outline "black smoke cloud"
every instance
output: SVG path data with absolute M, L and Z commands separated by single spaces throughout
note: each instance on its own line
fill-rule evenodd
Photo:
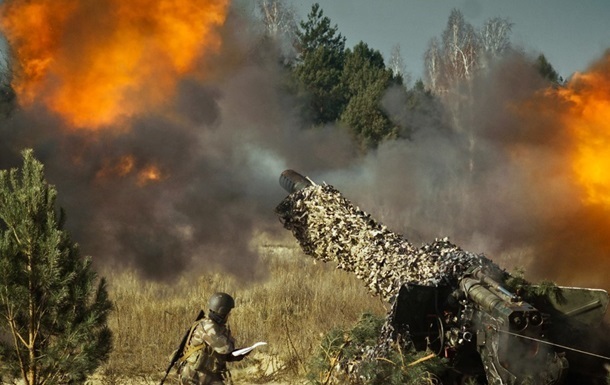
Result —
M 283 232 L 273 209 L 285 196 L 278 182 L 280 173 L 291 165 L 312 169 L 337 167 L 350 162 L 356 152 L 346 135 L 330 128 L 313 131 L 302 129 L 307 123 L 299 119 L 297 106 L 283 89 L 284 70 L 268 45 L 260 45 L 262 40 L 254 23 L 236 9 L 230 15 L 224 30 L 224 46 L 221 54 L 200 65 L 210 68 L 211 74 L 203 82 L 200 76 L 185 77 L 179 81 L 176 95 L 158 110 L 136 116 L 118 126 L 95 130 L 67 130 L 62 121 L 40 106 L 17 110 L 3 123 L 0 132 L 0 165 L 3 169 L 20 165 L 20 152 L 29 146 L 44 165 L 48 181 L 56 186 L 60 205 L 68 213 L 66 227 L 85 255 L 93 255 L 95 263 L 135 268 L 144 276 L 155 279 L 171 279 L 186 271 L 221 270 L 245 279 L 254 278 L 261 274 L 256 248 L 251 245 L 253 237 L 260 231 Z M 142 183 L 137 176 L 150 165 L 155 165 L 162 174 L 161 180 Z M 126 156 L 133 157 L 133 171 L 123 176 L 113 168 Z M 244 27 L 252 30 L 244 35 Z

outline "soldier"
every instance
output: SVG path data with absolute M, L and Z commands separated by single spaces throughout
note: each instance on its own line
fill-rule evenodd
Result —
M 227 374 L 226 362 L 242 360 L 246 355 L 235 357 L 230 354 L 235 348 L 235 342 L 226 323 L 230 312 L 234 307 L 234 299 L 228 294 L 219 292 L 212 295 L 208 303 L 208 315 L 195 323 L 191 330 L 181 358 L 178 370 L 181 385 L 224 385 Z

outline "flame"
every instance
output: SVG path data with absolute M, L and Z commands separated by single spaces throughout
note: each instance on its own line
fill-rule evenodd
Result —
M 132 172 L 134 168 L 135 162 L 135 158 L 131 155 L 121 156 L 116 162 L 114 162 L 107 160 L 104 162 L 102 167 L 96 174 L 96 179 L 103 179 L 110 178 L 114 176 L 119 177 L 124 177 Z
M 536 215 L 530 242 L 533 248 L 533 256 L 529 261 L 536 274 L 545 279 L 552 278 L 566 284 L 601 287 L 610 290 L 607 274 L 610 263 L 610 238 L 608 232 L 610 228 L 610 164 L 610 50 L 605 56 L 591 66 L 586 72 L 574 74 L 565 85 L 554 87 L 530 96 L 517 110 L 523 140 L 513 145 L 517 147 L 516 160 L 528 176 L 527 182 L 528 190 L 535 196 L 532 215 Z
M 141 170 L 138 176 L 138 185 L 143 186 L 151 182 L 155 182 L 160 181 L 163 177 L 163 175 L 158 167 L 154 165 L 150 165 Z
M 20 65 L 18 79 L 13 83 L 13 87 L 23 103 L 31 104 L 36 96 L 36 89 L 43 80 L 51 64 L 53 57 L 53 52 L 58 49 L 58 44 L 62 31 L 54 26 L 65 24 L 67 20 L 74 11 L 74 5 L 64 4 L 60 12 L 54 12 L 50 2 L 22 2 L 18 7 L 9 2 L 4 2 L 0 9 L 0 28 L 10 41 L 14 52 Z M 40 31 L 40 33 L 34 33 L 30 31 Z M 27 78 L 27 82 L 21 81 Z
M 0 28 L 7 38 L 18 64 L 13 85 L 20 103 L 25 107 L 40 102 L 64 119 L 71 127 L 97 129 L 107 126 L 122 118 L 133 116 L 145 111 L 153 110 L 171 97 L 179 77 L 197 69 L 198 61 L 207 54 L 218 51 L 222 41 L 217 30 L 225 21 L 229 0 L 188 0 L 182 1 L 160 0 L 100 0 L 92 2 L 76 2 L 69 0 L 6 0 L 0 7 Z
M 610 209 L 610 144 L 610 53 L 589 72 L 574 75 L 566 87 L 557 91 L 560 97 L 569 102 L 569 108 L 560 116 L 572 136 L 574 143 L 571 159 L 576 181 L 584 188 L 583 202 L 587 204 L 599 205 Z
M 139 187 L 143 187 L 152 182 L 158 182 L 166 178 L 166 176 L 156 164 L 147 164 L 140 167 L 135 156 L 131 155 L 125 155 L 113 160 L 107 158 L 103 163 L 101 168 L 96 172 L 96 181 L 103 181 L 111 179 L 119 179 L 126 178 L 133 175 L 136 179 L 136 183 Z
M 522 117 L 521 124 L 535 131 L 546 132 L 546 140 L 561 156 L 564 166 L 561 172 L 567 174 L 573 185 L 579 189 L 581 203 L 585 206 L 610 209 L 610 173 L 606 172 L 610 169 L 610 51 L 587 72 L 574 74 L 565 85 L 547 89 L 527 100 L 513 110 Z M 518 144 L 511 150 L 519 157 L 527 157 L 532 154 L 531 148 L 519 148 Z M 558 147 L 556 138 L 549 137 L 548 134 L 560 138 L 563 144 Z M 536 165 L 529 164 L 534 170 Z

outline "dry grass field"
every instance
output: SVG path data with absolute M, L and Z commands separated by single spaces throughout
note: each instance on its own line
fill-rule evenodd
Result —
M 110 294 L 115 306 L 109 324 L 114 334 L 114 349 L 108 362 L 100 369 L 95 382 L 103 385 L 126 384 L 158 384 L 169 362 L 169 357 L 209 296 L 216 291 L 225 291 L 235 296 L 236 304 L 229 323 L 239 346 L 246 346 L 258 341 L 266 341 L 269 345 L 260 347 L 242 362 L 231 364 L 233 381 L 237 384 L 287 384 L 302 383 L 309 360 L 315 352 L 324 334 L 335 327 L 352 327 L 363 312 L 385 315 L 386 309 L 382 301 L 371 296 L 355 277 L 330 265 L 317 263 L 303 254 L 294 241 L 287 239 L 284 243 L 271 245 L 263 241 L 259 247 L 261 260 L 268 270 L 267 278 L 258 282 L 242 283 L 230 275 L 212 272 L 181 278 L 175 282 L 165 283 L 142 280 L 134 271 L 110 272 L 99 272 L 108 279 Z M 173 370 L 165 384 L 177 384 Z

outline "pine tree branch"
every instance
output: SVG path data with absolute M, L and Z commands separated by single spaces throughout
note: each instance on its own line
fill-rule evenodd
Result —
M 17 330 L 17 327 L 11 310 L 9 310 L 10 314 L 8 316 L 8 322 L 11 332 L 13 339 L 13 343 L 15 348 L 15 352 L 17 356 L 19 363 L 20 370 L 26 385 L 30 385 L 26 373 L 26 367 L 24 359 L 21 353 L 19 342 L 20 342 L 27 347 L 27 343 Z

